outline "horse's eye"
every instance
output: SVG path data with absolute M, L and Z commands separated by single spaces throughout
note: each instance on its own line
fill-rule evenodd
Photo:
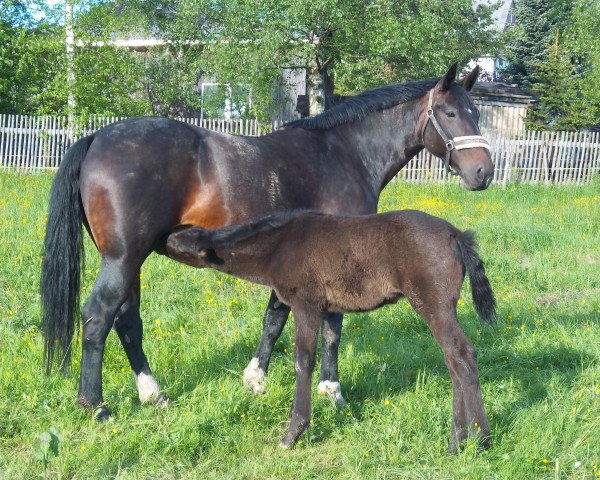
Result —
M 455 117 L 455 113 L 453 112 L 446 112 L 446 115 L 451 118 L 454 118 Z

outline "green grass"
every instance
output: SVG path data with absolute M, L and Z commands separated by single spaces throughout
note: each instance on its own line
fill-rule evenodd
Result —
M 451 418 L 451 384 L 441 353 L 425 325 L 404 302 L 367 314 L 347 315 L 340 353 L 340 375 L 347 406 L 337 409 L 325 398 L 315 398 L 313 424 L 293 451 L 279 451 L 280 423 L 288 416 L 294 385 L 292 328 L 286 327 L 272 360 L 266 396 L 254 397 L 242 387 L 241 374 L 257 342 L 268 290 L 211 271 L 195 270 L 154 255 L 144 264 L 142 310 L 145 321 L 145 348 L 159 382 L 175 403 L 165 410 L 140 405 L 127 361 L 114 333 L 109 336 L 104 363 L 104 393 L 115 417 L 100 425 L 74 403 L 77 388 L 80 343 L 75 344 L 74 367 L 67 377 L 44 376 L 41 363 L 42 339 L 39 330 L 38 281 L 46 206 L 52 175 L 29 176 L 0 171 L 0 478 L 35 478 L 44 475 L 43 463 L 34 456 L 38 435 L 54 426 L 60 434 L 59 455 L 49 462 L 48 478 L 192 478 L 350 478 L 465 479 L 598 478 L 600 469 L 600 185 L 566 188 L 519 186 L 473 193 L 456 186 L 391 184 L 384 193 L 380 209 L 416 208 L 444 217 L 459 227 L 476 230 L 488 273 L 497 296 L 499 317 L 496 327 L 483 326 L 476 318 L 466 284 L 458 313 L 464 329 L 477 348 L 484 399 L 493 432 L 493 448 L 480 454 L 470 445 L 456 457 L 446 454 Z M 82 297 L 88 296 L 100 261 L 88 241 Z

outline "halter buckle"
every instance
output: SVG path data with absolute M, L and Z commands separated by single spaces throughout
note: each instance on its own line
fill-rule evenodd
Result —
M 447 140 L 445 144 L 448 151 L 450 151 L 454 150 L 455 146 L 454 140 L 450 139 L 448 140 Z

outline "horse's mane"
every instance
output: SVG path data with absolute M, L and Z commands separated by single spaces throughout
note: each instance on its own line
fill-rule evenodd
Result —
M 327 129 L 363 118 L 375 111 L 387 109 L 422 96 L 436 84 L 439 79 L 431 79 L 427 80 L 415 81 L 400 84 L 388 85 L 369 90 L 349 98 L 330 109 L 314 117 L 305 118 L 285 123 L 284 128 L 301 128 L 313 130 L 320 129 Z
M 302 214 L 324 215 L 322 213 L 312 210 L 291 210 L 267 214 L 242 224 L 234 225 L 216 229 L 205 230 L 206 239 L 215 247 L 219 246 L 226 247 L 246 239 L 255 234 L 276 229 L 282 226 Z

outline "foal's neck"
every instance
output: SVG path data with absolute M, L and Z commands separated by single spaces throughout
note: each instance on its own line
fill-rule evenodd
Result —
M 213 246 L 214 256 L 214 263 L 211 267 L 226 273 L 257 283 L 269 285 L 271 278 L 270 272 L 271 266 L 271 260 L 278 248 L 283 227 L 276 227 L 265 231 L 258 231 L 249 235 L 243 235 L 240 239 L 233 235 L 229 241 L 217 241 L 213 243 L 209 241 Z

